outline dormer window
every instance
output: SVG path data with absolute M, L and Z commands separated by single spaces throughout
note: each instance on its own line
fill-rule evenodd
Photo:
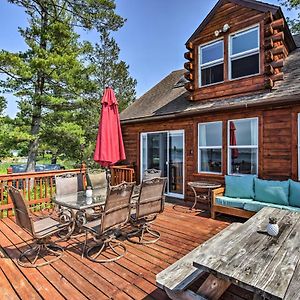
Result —
M 229 79 L 235 79 L 252 75 L 259 74 L 259 25 L 250 29 L 246 30 L 230 35 L 229 44 Z
M 220 40 L 204 45 L 199 46 L 199 86 L 204 86 L 224 81 L 224 44 L 223 40 Z

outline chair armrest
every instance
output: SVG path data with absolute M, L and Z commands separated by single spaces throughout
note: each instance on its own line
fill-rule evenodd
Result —
M 50 208 L 44 208 L 37 211 L 36 212 L 36 207 L 28 207 L 28 208 L 30 212 L 34 217 L 34 219 L 42 219 L 53 216 L 54 214 L 54 207 Z
M 212 206 L 215 205 L 216 201 L 215 200 L 217 196 L 223 196 L 224 194 L 225 188 L 223 187 L 219 187 L 221 188 L 213 189 L 212 192 Z

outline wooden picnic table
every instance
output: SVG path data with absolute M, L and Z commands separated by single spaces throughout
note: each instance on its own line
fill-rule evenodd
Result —
M 218 299 L 229 286 L 231 283 L 242 287 L 254 293 L 256 299 L 262 298 L 291 300 L 300 299 L 300 213 L 272 208 L 264 208 L 246 222 L 227 235 L 225 230 L 219 235 L 201 245 L 193 262 L 193 266 L 210 274 L 206 281 L 202 284 L 196 294 L 208 299 Z M 280 230 L 278 237 L 271 237 L 266 232 L 266 228 L 270 216 L 277 217 Z

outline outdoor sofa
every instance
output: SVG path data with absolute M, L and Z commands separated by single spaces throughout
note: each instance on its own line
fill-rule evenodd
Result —
M 281 181 L 263 180 L 251 175 L 232 175 L 228 176 L 225 176 L 225 189 L 224 187 L 213 190 L 211 209 L 211 216 L 214 220 L 217 212 L 248 218 L 252 216 L 257 212 L 264 207 L 271 207 L 290 210 L 291 211 L 300 212 L 300 183 L 292 180 Z

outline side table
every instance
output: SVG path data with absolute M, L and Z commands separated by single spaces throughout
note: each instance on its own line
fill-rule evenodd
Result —
M 194 209 L 199 199 L 200 200 L 204 200 L 208 202 L 208 204 L 210 209 L 211 199 L 211 191 L 214 189 L 221 187 L 221 184 L 217 183 L 200 181 L 196 181 L 192 182 L 188 182 L 188 186 L 192 189 L 194 193 L 195 199 L 193 206 L 189 209 Z M 202 193 L 197 194 L 197 191 L 201 190 L 199 189 L 208 191 L 207 192 L 206 194 Z

